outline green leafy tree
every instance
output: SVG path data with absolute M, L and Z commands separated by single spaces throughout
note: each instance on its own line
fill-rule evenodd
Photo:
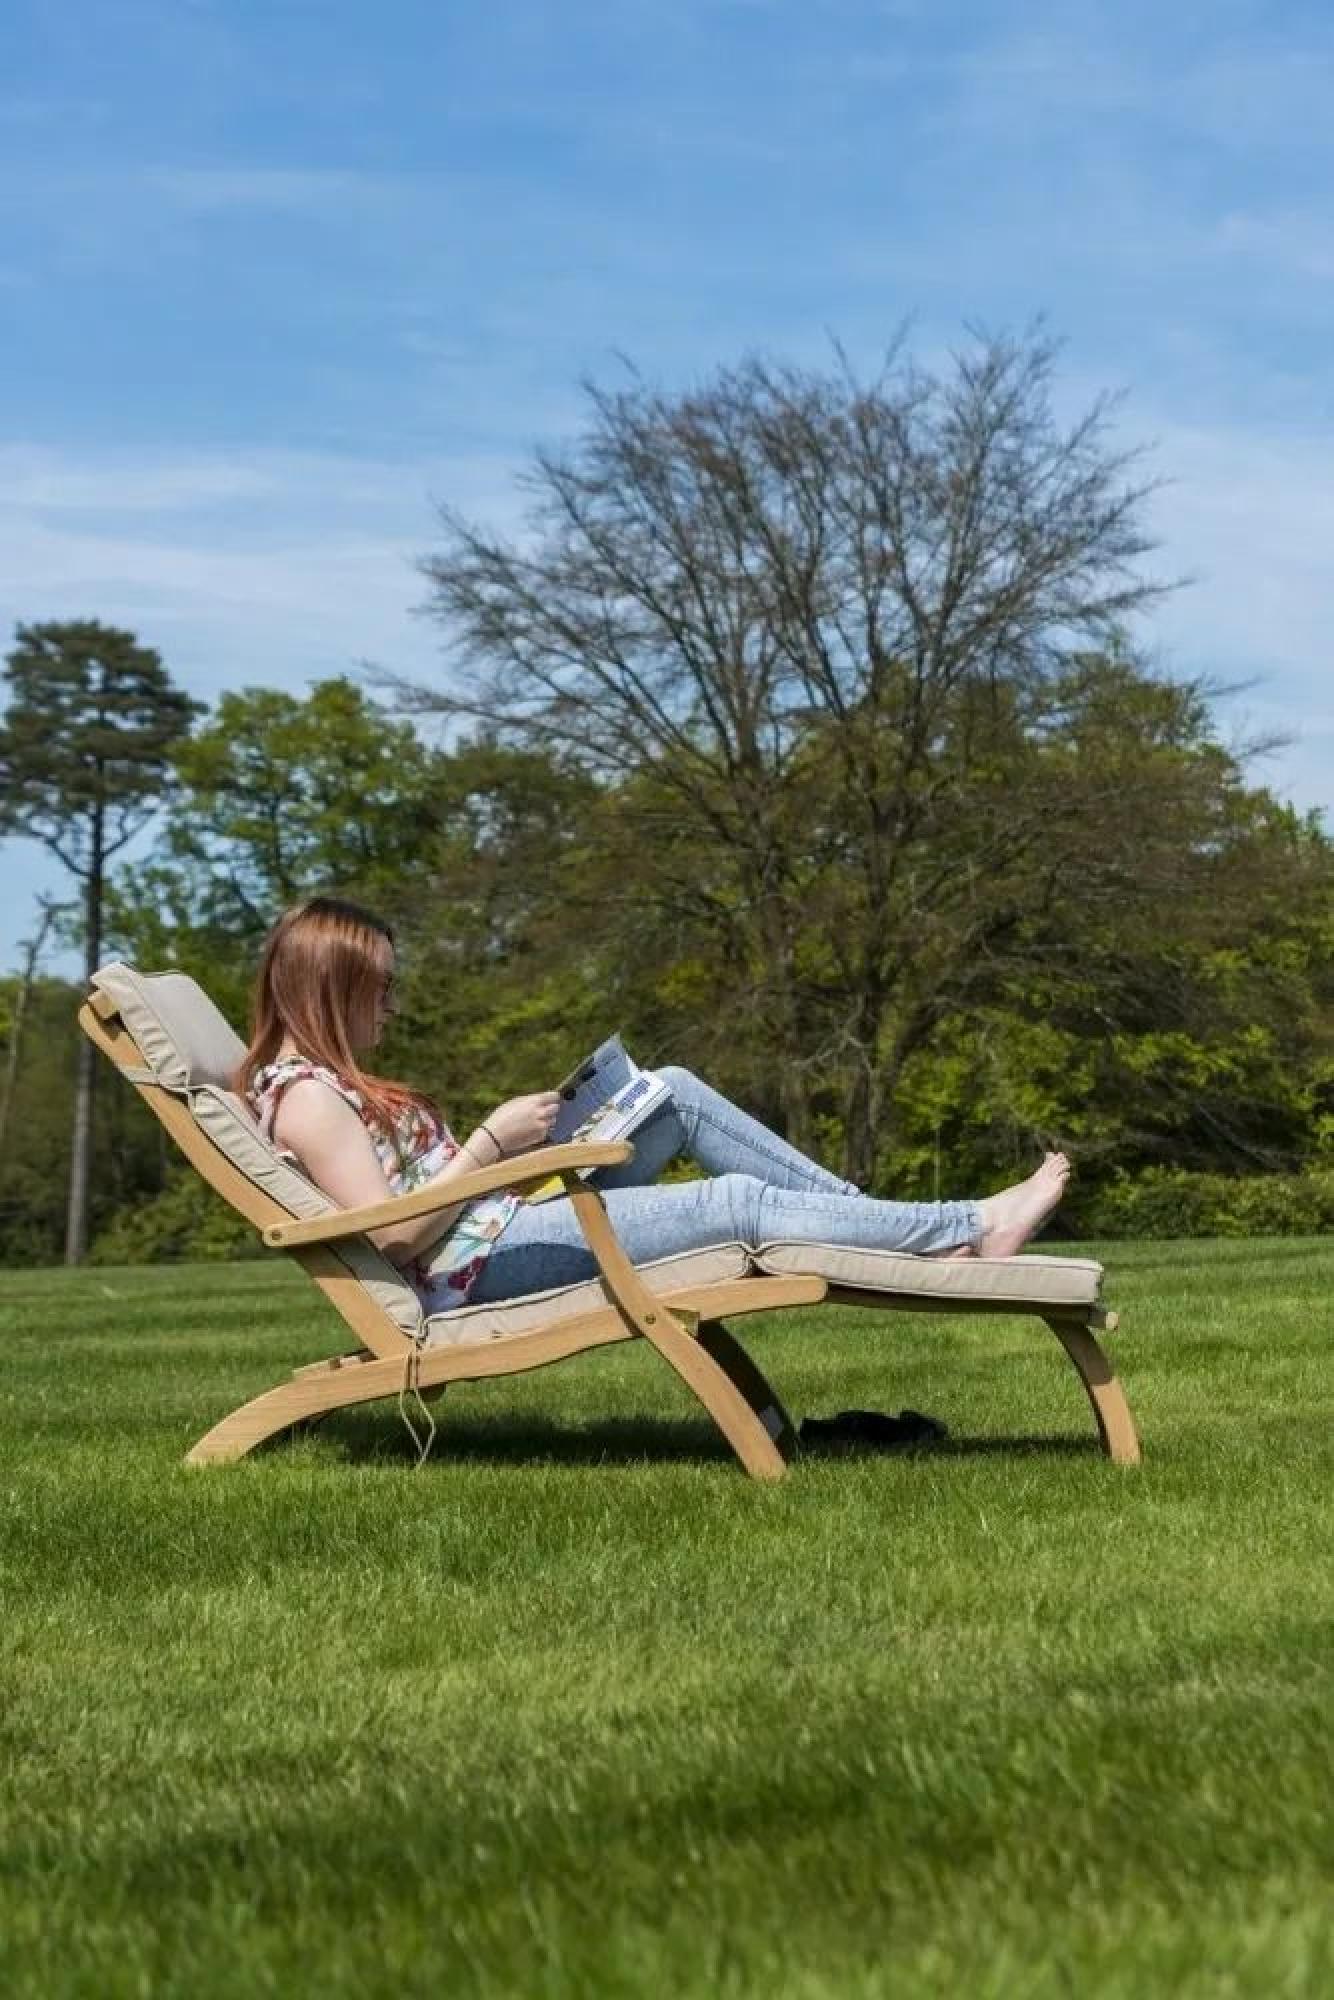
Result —
M 234 1019 L 243 1017 L 249 977 L 261 940 L 281 909 L 305 895 L 326 890 L 357 896 L 397 917 L 409 906 L 441 819 L 436 774 L 441 755 L 423 743 L 409 724 L 391 718 L 352 681 L 340 676 L 315 683 L 306 696 L 254 687 L 224 694 L 206 723 L 175 749 L 173 798 L 156 849 L 146 862 L 120 872 L 113 882 L 109 921 L 119 945 L 138 962 L 192 972 Z
M 556 1081 L 606 1028 L 617 1003 L 607 987 L 605 939 L 616 915 L 601 895 L 607 863 L 600 788 L 565 762 L 536 750 L 521 750 L 484 740 L 461 744 L 436 764 L 434 799 L 437 816 L 433 844 L 422 848 L 398 929 L 402 968 L 401 1011 L 385 1048 L 385 1061 L 432 1084 L 456 1124 L 480 1116 L 502 1097 Z M 619 855 L 621 874 L 633 873 L 634 857 Z
M 391 918 L 400 947 L 400 1012 L 379 1059 L 387 1073 L 404 1074 L 438 1091 L 452 1119 L 463 1121 L 505 1096 L 560 1076 L 608 1022 L 608 931 L 615 932 L 620 908 L 606 892 L 633 871 L 633 858 L 617 852 L 601 787 L 550 756 L 478 740 L 445 752 L 432 749 L 347 680 L 318 683 L 305 698 L 252 689 L 226 696 L 176 760 L 177 786 L 152 855 L 112 878 L 108 917 L 118 945 L 139 964 L 190 971 L 238 1026 L 243 1025 L 256 955 L 264 933 L 283 904 L 314 890 L 331 890 L 361 898 Z M 172 1199 L 168 1210 L 176 1233 L 187 1211 Z
M 98 968 L 103 942 L 103 906 L 107 865 L 157 810 L 171 781 L 171 750 L 187 732 L 198 705 L 172 683 L 158 654 L 125 631 L 88 620 L 19 625 L 6 668 L 10 699 L 0 729 L 0 833 L 39 839 L 81 883 L 81 938 L 87 979 Z M 87 1245 L 88 1190 L 96 1052 L 81 1036 L 73 1117 L 65 1260 L 78 1263 Z
M 915 1050 L 898 1080 L 896 1119 L 881 1169 L 922 1188 L 942 1151 L 973 1185 L 998 1162 L 1014 1163 L 1042 1144 L 1061 1144 L 1076 1154 L 1082 1173 L 1071 1209 L 1112 1175 L 1156 1165 L 1237 1175 L 1295 1172 L 1320 1160 L 1331 1106 L 1331 1000 L 1334 996 L 1334 847 L 1318 825 L 1245 782 L 1235 761 L 1214 741 L 1182 690 L 1130 683 L 1121 669 L 1094 682 L 1085 662 L 1084 693 L 1102 712 L 1073 717 L 1064 750 L 1093 782 L 1111 779 L 1122 801 L 1097 846 L 1073 840 L 1052 856 L 1049 895 L 1029 903 L 1008 955 L 977 964 L 950 1011 Z

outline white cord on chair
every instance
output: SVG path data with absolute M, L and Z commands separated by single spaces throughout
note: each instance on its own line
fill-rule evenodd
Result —
M 420 1470 L 432 1450 L 437 1434 L 437 1426 L 429 1408 L 422 1396 L 419 1385 L 420 1363 L 423 1339 L 419 1337 L 412 1341 L 405 1361 L 404 1378 L 399 1392 L 398 1403 L 400 1417 L 411 1439 L 417 1455 L 414 1470 Z M 426 1431 L 420 1436 L 408 1412 L 407 1401 L 409 1395 L 414 1397 L 427 1427 Z

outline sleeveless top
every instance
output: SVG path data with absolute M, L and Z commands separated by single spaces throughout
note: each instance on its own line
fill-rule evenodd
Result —
M 295 1055 L 264 1065 L 253 1078 L 247 1094 L 264 1138 L 274 1144 L 273 1125 L 282 1091 L 298 1080 L 314 1078 L 336 1091 L 357 1113 L 369 1135 L 377 1157 L 394 1194 L 407 1194 L 431 1180 L 461 1149 L 447 1126 L 419 1105 L 407 1106 L 389 1128 L 366 1103 L 357 1090 L 331 1069 Z M 403 1273 L 431 1314 L 465 1304 L 494 1244 L 521 1203 L 519 1195 L 501 1192 L 473 1199 L 430 1251 L 403 1267 Z

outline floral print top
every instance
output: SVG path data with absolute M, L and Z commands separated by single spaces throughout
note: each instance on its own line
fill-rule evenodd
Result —
M 408 1106 L 390 1129 L 363 1100 L 358 1090 L 332 1070 L 297 1055 L 264 1065 L 253 1078 L 248 1095 L 263 1137 L 273 1143 L 273 1122 L 282 1091 L 299 1079 L 317 1079 L 337 1091 L 356 1111 L 368 1133 L 385 1176 L 395 1194 L 409 1193 L 432 1179 L 461 1148 L 446 1125 L 421 1106 Z M 447 1232 L 425 1255 L 404 1267 L 404 1273 L 431 1314 L 465 1304 L 493 1246 L 522 1201 L 518 1195 L 504 1192 L 483 1196 L 469 1203 Z

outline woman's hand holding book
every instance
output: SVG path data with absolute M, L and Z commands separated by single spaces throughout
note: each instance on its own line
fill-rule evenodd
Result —
M 548 1091 L 529 1094 L 505 1102 L 490 1113 L 477 1131 L 489 1139 L 497 1157 L 508 1157 L 540 1147 L 545 1144 L 561 1102 L 558 1092 Z M 474 1145 L 475 1133 L 468 1143 L 468 1150 L 479 1158 L 480 1152 Z

